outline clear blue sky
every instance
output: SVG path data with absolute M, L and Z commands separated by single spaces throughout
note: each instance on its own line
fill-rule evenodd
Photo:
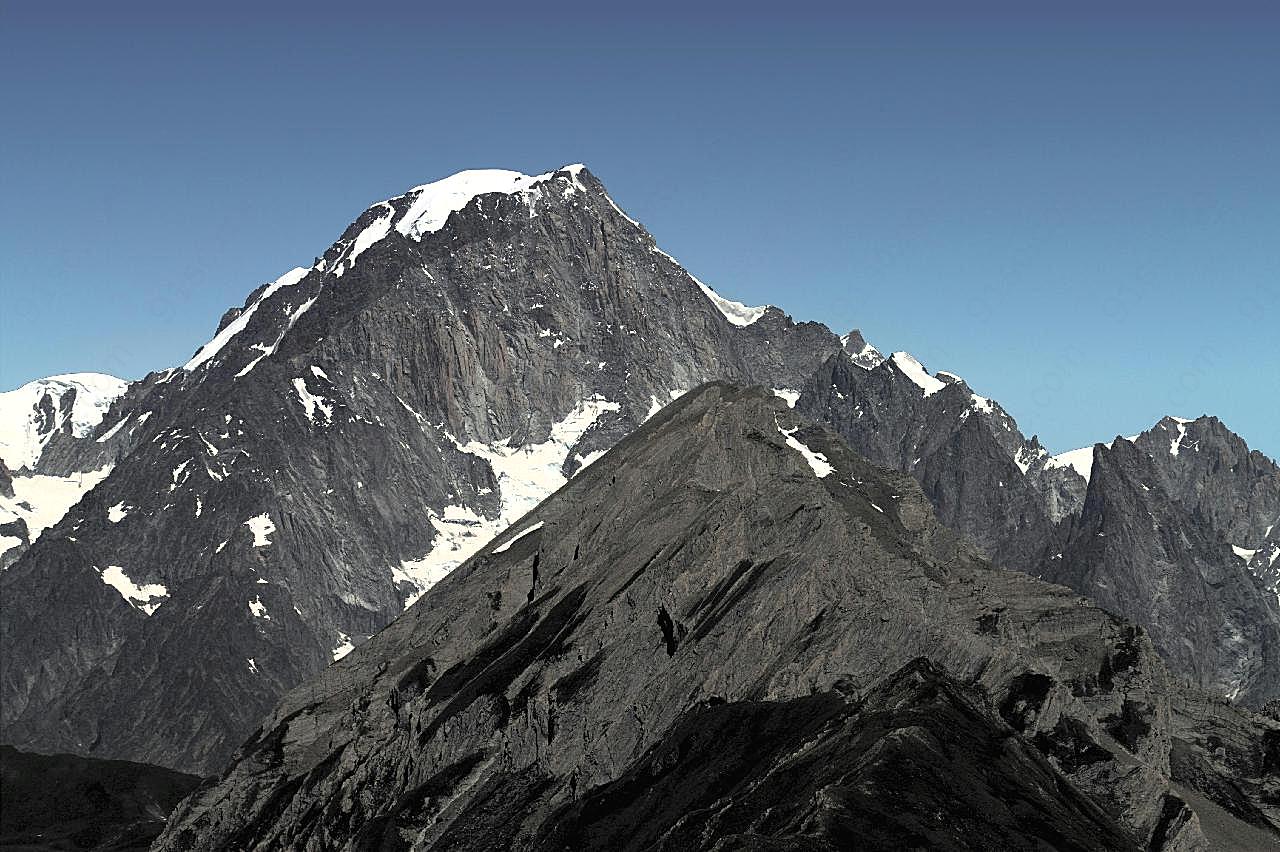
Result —
M 615 198 L 697 276 L 746 303 L 769 302 L 842 331 L 857 325 L 882 350 L 910 349 L 932 370 L 949 369 L 999 401 L 1055 452 L 1147 428 L 1161 415 L 1214 413 L 1271 456 L 1280 455 L 1280 53 L 1280 5 L 1259 3 L 882 3 L 830 9 L 801 2 L 708 9 L 685 3 L 367 4 L 135 4 L 10 3 L 0 33 L 3 153 L 0 157 L 0 383 L 5 389 L 55 371 L 101 370 L 132 378 L 182 361 L 211 335 L 220 314 L 260 283 L 321 253 L 367 204 L 467 167 L 506 167 L 534 173 L 581 160 L 605 181 Z

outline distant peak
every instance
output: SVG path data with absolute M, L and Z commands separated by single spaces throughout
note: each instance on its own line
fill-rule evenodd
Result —
M 1094 446 L 1090 446 L 1069 451 L 1052 456 L 1046 464 L 1046 468 L 1071 468 L 1086 480 L 1090 480 L 1094 456 Z
M 18 391 L 52 387 L 67 387 L 71 386 L 104 393 L 114 393 L 118 396 L 129 382 L 107 374 L 91 372 L 79 372 L 77 373 L 59 374 L 33 380 L 21 386 Z
M 69 425 L 75 437 L 85 437 L 100 423 L 112 403 L 128 389 L 128 382 L 106 374 L 84 372 L 57 375 L 31 381 L 16 389 L 0 394 L 0 458 L 11 471 L 25 468 L 34 470 L 52 434 Z M 53 400 L 53 411 L 46 415 L 41 412 L 42 401 L 47 397 Z M 69 392 L 74 394 L 69 412 L 64 406 L 64 397 Z
M 866 341 L 860 330 L 855 328 L 841 338 L 842 347 L 856 366 L 869 370 L 884 362 L 885 358 L 877 349 Z

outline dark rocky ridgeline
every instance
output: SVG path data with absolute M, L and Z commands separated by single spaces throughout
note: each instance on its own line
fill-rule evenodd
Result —
M 1068 585 L 1107 608 L 1149 628 L 1161 654 L 1176 672 L 1206 689 L 1255 707 L 1280 697 L 1280 544 L 1280 468 L 1209 416 L 1193 421 L 1165 418 L 1144 434 L 1096 446 L 1091 478 L 1063 460 L 1086 450 L 1051 458 L 1035 437 L 1026 439 L 999 404 L 974 393 L 960 378 L 942 372 L 932 377 L 904 352 L 886 360 L 849 351 L 831 356 L 804 387 L 796 408 L 836 429 L 854 449 L 878 463 L 912 473 L 945 523 L 967 535 L 985 556 L 1000 564 Z M 1086 474 L 1091 470 L 1086 460 L 1076 461 Z
M 156 849 L 836 849 L 862 842 L 872 848 L 1133 849 L 1170 850 L 1263 848 L 1280 837 L 1279 723 L 1179 685 L 1156 655 L 1146 634 L 1059 586 L 990 566 L 936 519 L 913 477 L 867 464 L 830 432 L 806 425 L 769 392 L 711 384 L 672 404 L 439 584 L 381 633 L 283 699 L 216 782 L 187 799 L 174 814 Z
M 428 585 L 677 394 L 713 376 L 796 388 L 841 342 L 821 324 L 796 324 L 776 309 L 748 309 L 710 294 L 655 246 L 647 232 L 620 212 L 591 173 L 576 166 L 534 179 L 464 174 L 370 207 L 316 263 L 262 287 L 222 319 L 216 337 L 181 368 L 157 373 L 130 389 L 88 438 L 122 440 L 113 471 L 0 577 L 5 606 L 0 632 L 3 739 L 20 746 L 135 759 L 200 772 L 216 770 L 283 693 L 386 624 Z
M 199 778 L 163 768 L 122 761 L 110 761 L 65 754 L 47 755 L 22 752 L 8 746 L 0 746 L 0 848 L 17 852 L 43 852 L 49 850 L 112 852 L 147 849 L 163 828 L 165 820 L 174 807 L 200 783 Z

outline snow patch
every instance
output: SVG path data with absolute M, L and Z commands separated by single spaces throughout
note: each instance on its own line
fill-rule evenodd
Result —
M 594 450 L 585 455 L 579 454 L 574 457 L 578 465 L 575 475 L 591 465 L 606 454 L 607 450 Z
M 1094 455 L 1093 447 L 1091 446 L 1062 453 L 1051 457 L 1046 464 L 1046 469 L 1069 467 L 1073 469 L 1088 481 L 1090 478 Z
M 1246 564 L 1250 562 L 1258 551 L 1257 549 L 1248 549 L 1235 545 L 1231 545 L 1232 549 L 1236 556 L 1243 560 Z
M 1192 421 L 1177 418 L 1170 418 L 1176 421 L 1177 437 L 1171 440 L 1170 449 L 1169 451 L 1172 456 L 1178 456 L 1186 438 L 1187 430 L 1186 425 Z M 1198 442 L 1193 442 L 1192 448 L 1198 452 Z
M 130 508 L 122 501 L 108 508 L 108 521 L 114 524 L 118 523 L 124 519 L 129 513 Z
M 743 327 L 749 326 L 761 318 L 770 306 L 764 305 L 751 307 L 743 303 L 728 299 L 718 294 L 710 287 L 697 279 L 692 278 L 706 296 L 726 319 L 730 323 L 736 326 Z
M 166 586 L 158 583 L 138 585 L 129 578 L 121 566 L 108 566 L 100 575 L 103 583 L 112 587 L 132 606 L 150 616 L 169 597 Z
M 236 374 L 235 378 L 242 378 L 250 372 L 264 359 L 274 354 L 285 337 L 294 326 L 300 316 L 310 309 L 318 297 L 314 296 L 289 312 L 284 329 L 280 331 L 273 343 L 269 345 L 261 344 L 253 344 L 250 348 L 259 350 L 262 354 L 256 357 Z
M 353 242 L 350 251 L 338 268 L 335 275 L 340 278 L 347 268 L 353 267 L 359 255 L 371 246 L 385 238 L 390 233 L 395 210 L 388 202 L 382 202 L 379 206 L 385 208 L 385 214 L 364 228 Z
M 305 379 L 300 377 L 292 380 L 293 386 L 309 420 L 314 423 L 321 423 L 316 417 L 317 410 L 323 415 L 324 423 L 332 423 L 333 405 L 324 397 L 313 394 L 307 388 Z
M 339 661 L 353 650 L 355 646 L 351 641 L 350 636 L 342 631 L 338 631 L 339 644 L 330 651 L 334 662 Z
M 815 452 L 794 437 L 798 427 L 787 430 L 778 425 L 779 431 L 785 438 L 787 445 L 801 454 L 818 478 L 823 478 L 832 473 L 835 469 L 828 461 L 824 454 Z
M 866 370 L 870 370 L 884 362 L 885 358 L 874 346 L 864 341 L 863 346 L 856 352 L 849 352 L 849 343 L 852 333 L 843 335 L 840 339 L 842 348 L 856 366 Z
M 288 272 L 268 285 L 258 298 L 237 317 L 219 332 L 207 343 L 182 367 L 185 371 L 193 371 L 219 354 L 226 344 L 248 325 L 249 320 L 262 304 L 283 287 L 295 285 L 305 277 L 311 270 L 307 268 L 298 267 Z
M 253 617 L 267 620 L 271 620 L 271 617 L 267 611 L 266 605 L 262 603 L 259 596 L 255 595 L 253 599 L 248 602 L 248 609 Z
M 485 459 L 490 465 L 499 484 L 500 505 L 498 518 L 487 518 L 466 505 L 448 505 L 439 513 L 429 511 L 428 520 L 433 530 L 431 549 L 421 558 L 404 561 L 391 569 L 393 583 L 407 585 L 410 589 L 404 607 L 411 606 L 423 593 L 567 482 L 561 471 L 570 450 L 603 413 L 619 410 L 620 406 L 597 395 L 583 401 L 561 421 L 553 425 L 547 442 L 511 448 L 509 439 L 491 445 L 472 441 L 464 444 L 446 433 L 460 451 Z
M 1044 449 L 1040 448 L 1034 449 L 1031 446 L 1025 445 L 1018 449 L 1014 457 L 1014 461 L 1023 474 L 1027 474 L 1032 465 L 1037 463 L 1048 455 Z
M 13 499 L 0 494 L 0 525 L 20 519 L 26 523 L 30 540 L 33 544 L 43 531 L 58 523 L 85 495 L 108 476 L 114 466 L 107 465 L 99 470 L 73 474 L 65 477 L 44 475 L 16 476 L 12 477 Z
M 538 185 L 551 181 L 556 175 L 552 172 L 531 176 L 514 171 L 497 169 L 464 170 L 438 181 L 413 188 L 405 195 L 412 198 L 409 208 L 395 225 L 397 232 L 418 240 L 424 234 L 439 231 L 446 223 L 450 215 L 465 208 L 476 197 L 489 193 L 524 194 L 531 204 L 542 193 Z M 571 177 L 565 192 L 570 192 L 582 186 L 577 180 L 577 172 L 581 170 L 580 166 L 566 166 L 562 171 L 570 171 Z
M 800 391 L 792 389 L 782 388 L 772 388 L 772 393 L 776 396 L 784 400 L 790 408 L 794 408 L 800 396 Z
M 621 406 L 596 394 L 582 402 L 562 420 L 552 426 L 548 440 L 539 444 L 511 447 L 509 439 L 488 445 L 473 441 L 463 444 L 453 441 L 460 451 L 483 458 L 489 462 L 497 477 L 501 496 L 501 518 L 503 528 L 529 512 L 540 502 L 567 482 L 561 470 L 570 450 L 603 413 L 617 411 Z
M 462 505 L 451 505 L 444 508 L 442 516 L 429 509 L 428 520 L 433 530 L 432 547 L 422 558 L 402 561 L 399 566 L 391 568 L 393 584 L 406 584 L 410 588 L 404 605 L 407 610 L 424 593 L 501 532 L 506 527 L 500 521 L 488 519 Z
M 994 413 L 994 403 L 989 399 L 976 394 L 971 394 L 971 402 L 974 409 L 982 412 L 988 414 Z
M 117 434 L 120 430 L 128 421 L 133 416 L 131 414 L 124 417 L 106 432 L 95 440 L 96 443 L 105 443 Z
M 268 513 L 263 513 L 244 522 L 250 529 L 254 536 L 253 547 L 259 547 L 268 546 L 272 544 L 268 537 L 277 530 Z
M 923 395 L 927 397 L 941 390 L 947 386 L 944 382 L 929 374 L 920 362 L 907 352 L 901 351 L 892 354 L 890 359 L 900 371 L 923 391 Z
M 544 522 L 540 521 L 519 532 L 503 544 L 493 550 L 493 554 L 506 552 L 515 542 L 527 535 L 540 529 L 544 526 Z

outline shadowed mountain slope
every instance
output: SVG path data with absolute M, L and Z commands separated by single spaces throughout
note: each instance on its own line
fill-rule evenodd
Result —
M 162 829 L 166 818 L 180 800 L 198 785 L 200 778 L 157 767 L 121 761 L 109 761 L 64 754 L 48 755 L 21 752 L 8 746 L 0 746 L 0 848 L 14 852 L 42 852 L 88 850 L 99 852 L 121 852 L 147 849 Z

